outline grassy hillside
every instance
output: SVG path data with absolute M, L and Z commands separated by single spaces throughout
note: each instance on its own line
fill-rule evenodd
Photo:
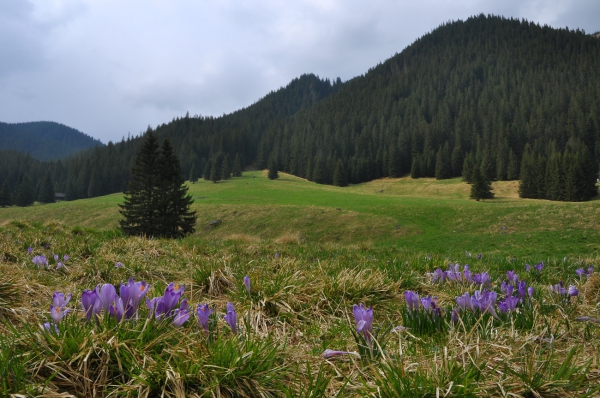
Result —
M 198 216 L 197 232 L 191 239 L 204 241 L 314 243 L 406 250 L 453 255 L 467 251 L 531 259 L 535 261 L 553 258 L 595 256 L 600 251 L 600 202 L 574 203 L 561 203 L 539 200 L 524 200 L 517 197 L 517 182 L 494 182 L 496 199 L 479 203 L 469 199 L 469 186 L 458 179 L 437 181 L 433 179 L 384 179 L 343 188 L 316 184 L 284 173 L 279 180 L 269 181 L 265 172 L 246 172 L 243 177 L 216 183 L 201 181 L 190 186 Z M 71 226 L 108 230 L 117 228 L 119 216 L 117 204 L 122 201 L 121 193 L 97 198 L 22 208 L 15 207 L 0 209 L 0 221 L 19 219 L 39 223 L 53 219 Z M 213 229 L 205 229 L 209 222 L 220 218 L 224 223 Z

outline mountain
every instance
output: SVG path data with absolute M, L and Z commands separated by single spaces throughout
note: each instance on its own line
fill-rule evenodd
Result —
M 521 196 L 573 201 L 586 200 L 597 194 L 595 184 L 600 155 L 600 40 L 579 30 L 557 29 L 518 19 L 479 15 L 466 20 L 446 23 L 420 38 L 401 52 L 359 76 L 346 82 L 324 80 L 310 74 L 304 75 L 246 108 L 217 118 L 185 115 L 152 130 L 159 139 L 169 138 L 180 159 L 186 178 L 193 168 L 197 174 L 227 175 L 233 163 L 265 169 L 269 163 L 276 164 L 278 169 L 319 183 L 332 184 L 334 171 L 347 177 L 335 180 L 359 183 L 378 178 L 402 176 L 449 178 L 463 175 L 468 181 L 474 167 L 478 167 L 488 180 L 523 179 Z M 141 142 L 140 136 L 84 152 L 61 164 L 30 166 L 32 179 L 42 179 L 40 170 L 51 169 L 58 189 L 70 192 L 70 198 L 94 196 L 126 189 L 131 161 Z M 15 169 L 9 172 L 0 165 L 0 180 L 16 181 Z
M 65 158 L 82 150 L 97 146 L 104 146 L 101 142 L 79 131 L 64 125 L 57 123 L 40 121 L 42 122 L 34 122 L 10 124 L 0 122 L 0 150 L 11 150 L 28 153 L 34 158 L 41 160 L 52 160 Z

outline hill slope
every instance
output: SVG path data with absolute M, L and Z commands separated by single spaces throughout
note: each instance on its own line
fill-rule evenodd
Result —
M 34 158 L 41 160 L 52 160 L 64 158 L 74 154 L 82 150 L 97 146 L 104 146 L 101 142 L 79 131 L 58 123 L 41 121 L 39 122 L 34 122 L 10 124 L 0 122 L 0 150 L 11 150 L 28 153 Z
M 159 139 L 169 137 L 180 158 L 186 177 L 193 166 L 198 175 L 207 165 L 240 157 L 242 164 L 265 168 L 270 160 L 276 163 L 279 170 L 320 183 L 331 184 L 335 168 L 347 175 L 351 184 L 409 174 L 415 177 L 453 178 L 462 174 L 464 168 L 480 167 L 491 180 L 514 180 L 519 178 L 523 161 L 532 181 L 525 196 L 564 200 L 585 200 L 595 194 L 595 177 L 600 159 L 600 40 L 577 30 L 555 29 L 526 21 L 482 15 L 445 24 L 425 35 L 400 53 L 362 75 L 344 83 L 322 80 L 313 75 L 304 75 L 284 88 L 269 94 L 249 107 L 222 117 L 183 117 L 157 127 L 155 134 Z M 67 192 L 72 185 L 73 198 L 119 191 L 126 187 L 132 158 L 140 144 L 138 138 L 84 153 L 53 171 L 53 179 Z

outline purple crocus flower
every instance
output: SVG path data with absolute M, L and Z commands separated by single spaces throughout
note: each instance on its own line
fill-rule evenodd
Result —
M 69 294 L 69 295 L 65 297 L 64 293 L 59 292 L 55 292 L 53 295 L 53 305 L 58 307 L 62 307 L 66 306 L 69 302 L 73 294 Z
M 54 259 L 56 263 L 59 259 L 59 255 L 58 254 L 54 254 L 53 259 L 54 257 Z
M 189 306 L 186 298 L 181 303 L 180 308 L 179 308 L 174 311 L 173 324 L 175 327 L 179 327 L 183 325 L 189 318 L 190 317 Z
M 102 303 L 102 308 L 104 309 L 105 313 L 109 313 L 110 307 L 114 301 L 117 297 L 116 288 L 111 284 L 105 284 L 100 288 L 99 295 L 100 299 Z
M 70 309 L 58 306 L 51 305 L 50 308 L 50 314 L 54 322 L 54 324 L 58 324 L 63 317 L 68 313 Z
M 28 247 L 27 251 L 29 252 L 27 253 L 31 255 L 33 253 L 33 249 L 32 247 Z
M 559 281 L 559 283 L 554 285 L 552 285 L 549 287 L 551 291 L 552 291 L 560 295 L 565 295 L 567 294 L 567 290 L 566 290 L 562 281 Z
M 146 299 L 146 304 L 149 310 L 148 318 L 150 318 L 154 315 L 158 316 L 163 314 L 156 313 L 158 312 L 157 311 L 158 304 L 162 303 L 163 296 L 159 297 L 156 297 L 150 300 L 147 296 Z
M 433 283 L 443 283 L 446 278 L 447 273 L 446 271 L 442 271 L 442 269 L 438 268 L 433 272 L 429 274 Z
M 568 295 L 572 297 L 574 296 L 578 296 L 579 292 L 575 286 L 574 285 L 570 285 L 568 289 Z
M 533 297 L 534 292 L 534 288 L 531 286 L 530 285 L 527 289 L 528 296 L 531 298 Z
M 50 332 L 52 331 L 52 325 L 51 323 L 47 322 L 46 321 L 43 325 L 44 330 Z M 59 330 L 57 325 L 55 324 L 53 324 L 54 326 L 54 330 L 56 334 L 59 334 Z
M 477 256 L 478 260 L 481 260 L 482 258 L 482 253 L 479 253 Z
M 203 329 L 207 331 L 209 330 L 209 317 L 213 314 L 214 310 L 210 308 L 208 303 L 204 304 L 198 304 L 196 311 L 197 316 L 199 325 L 202 326 Z
M 460 309 L 461 308 L 458 307 L 454 308 L 451 314 L 451 321 L 454 323 L 458 323 L 459 319 L 459 313 Z
M 512 296 L 514 289 L 514 288 L 511 284 L 506 282 L 502 282 L 500 291 L 507 296 Z
M 120 297 L 116 297 L 114 301 L 114 305 L 109 306 L 109 312 L 110 316 L 115 317 L 120 322 L 123 318 L 124 313 L 125 315 L 125 310 L 123 301 Z
M 63 262 L 58 262 L 56 268 L 59 269 L 65 268 L 64 267 L 64 266 Z
M 473 281 L 477 284 L 481 285 L 481 288 L 489 287 L 491 283 L 491 279 L 488 272 L 481 272 L 483 273 L 473 275 Z
M 435 307 L 435 304 L 432 299 L 431 296 L 427 296 L 422 298 L 421 299 L 421 303 L 425 311 L 429 311 L 432 307 L 432 302 Z
M 63 256 L 63 261 L 65 262 L 69 260 L 70 258 L 70 256 L 66 254 Z
M 519 302 L 519 298 L 515 296 L 510 296 L 505 298 L 505 300 L 498 303 L 498 308 L 501 313 L 504 313 L 511 312 L 515 311 L 516 307 Z
M 243 278 L 243 282 L 247 291 L 249 295 L 251 294 L 251 290 L 250 279 L 248 275 L 247 275 Z
M 176 285 L 172 282 L 166 287 L 162 302 L 165 308 L 160 311 L 170 316 L 172 310 L 176 307 L 184 291 L 185 285 Z M 158 313 L 158 307 L 157 310 Z
M 466 292 L 461 296 L 456 297 L 456 301 L 458 306 L 464 310 L 467 310 L 467 308 L 471 308 L 471 298 L 468 292 Z
M 349 355 L 360 356 L 358 353 L 354 352 L 345 351 L 341 351 L 335 350 L 327 349 L 321 354 L 322 358 L 327 359 L 336 357 Z
M 529 264 L 525 264 L 525 270 L 526 272 L 530 272 L 531 270 L 531 265 Z
M 527 285 L 525 281 L 520 281 L 517 285 L 517 295 L 520 299 L 524 299 L 526 297 L 527 293 Z
M 419 309 L 420 302 L 418 293 L 407 290 L 404 294 L 405 298 L 409 311 L 415 311 Z
M 582 268 L 578 268 L 575 272 L 578 277 L 582 277 L 585 273 L 585 270 Z
M 278 252 L 275 253 L 275 258 L 279 258 L 280 257 L 280 253 Z
M 235 311 L 234 307 L 232 303 L 228 302 L 227 305 L 227 312 L 225 316 L 224 314 L 224 319 L 227 323 L 231 329 L 234 334 L 237 334 L 237 315 Z
M 534 266 L 534 267 L 538 272 L 542 272 L 542 271 L 544 267 L 544 266 L 543 262 L 541 262 Z
M 88 320 L 91 318 L 92 314 L 99 315 L 102 307 L 102 302 L 99 296 L 99 284 L 95 289 L 91 291 L 86 289 L 83 291 L 81 299 L 82 307 L 85 315 Z
M 118 261 L 115 265 L 115 268 L 124 268 L 125 266 L 122 262 Z
M 519 279 L 517 274 L 513 271 L 507 271 L 507 277 L 508 281 L 514 284 L 516 284 L 517 283 Z
M 472 273 L 467 263 L 464 267 L 463 276 L 464 280 L 470 283 L 473 283 L 472 274 Z
M 373 312 L 372 307 L 366 308 L 361 302 L 360 305 L 353 305 L 353 313 L 357 326 L 356 333 L 362 333 L 366 341 L 370 343 L 372 330 Z
M 48 266 L 48 262 L 47 258 L 43 255 L 37 255 L 39 256 L 34 256 L 32 259 L 32 261 L 38 268 L 43 267 L 45 267 L 44 268 Z

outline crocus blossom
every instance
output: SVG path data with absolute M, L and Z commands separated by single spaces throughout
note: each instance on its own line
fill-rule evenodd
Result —
M 372 307 L 366 308 L 361 302 L 360 305 L 353 305 L 353 313 L 357 327 L 356 329 L 357 333 L 361 333 L 364 337 L 367 342 L 370 342 L 372 334 L 372 330 L 373 312 Z
M 174 311 L 173 321 L 173 325 L 176 327 L 180 327 L 181 326 L 189 319 L 190 315 L 189 310 L 189 306 L 186 298 L 181 303 L 179 308 Z
M 328 359 L 336 357 L 351 355 L 361 357 L 359 356 L 361 355 L 356 352 L 343 351 L 327 349 L 320 355 L 325 359 Z
M 204 303 L 206 304 L 198 304 L 196 311 L 197 316 L 199 325 L 205 330 L 208 331 L 209 329 L 209 319 L 212 314 L 213 314 L 214 310 L 210 308 L 209 307 L 208 303 Z
M 231 329 L 234 334 L 237 334 L 237 315 L 235 311 L 234 307 L 232 303 L 228 302 L 227 305 L 227 312 L 224 316 L 224 319 L 227 323 Z
M 418 310 L 420 303 L 419 295 L 415 292 L 408 290 L 404 293 L 405 298 L 408 308 L 409 311 L 414 311 Z
M 247 275 L 243 278 L 243 282 L 246 289 L 249 295 L 251 294 L 251 290 L 250 279 L 248 275 Z
M 88 320 L 94 315 L 98 316 L 102 307 L 102 302 L 99 296 L 99 284 L 95 289 L 91 291 L 86 289 L 83 291 L 81 299 L 82 307 L 85 315 Z
M 32 262 L 39 268 L 41 267 L 45 268 L 48 266 L 48 262 L 47 258 L 43 255 L 37 255 L 32 258 Z

